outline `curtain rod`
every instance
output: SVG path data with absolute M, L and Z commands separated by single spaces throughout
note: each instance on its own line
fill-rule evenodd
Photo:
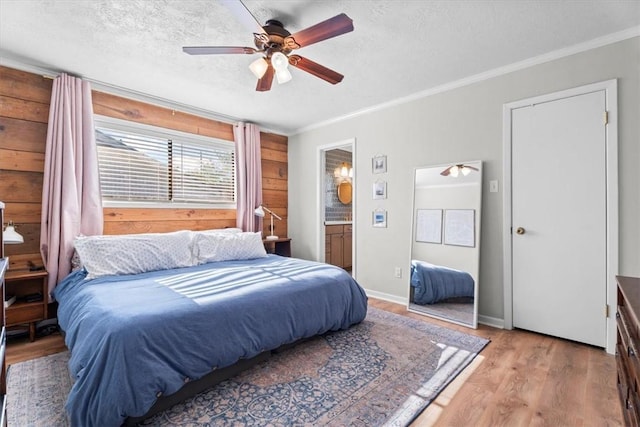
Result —
M 211 119 L 233 125 L 242 120 L 237 119 L 221 114 L 211 112 L 207 110 L 191 106 L 159 97 L 107 83 L 92 79 L 71 74 L 65 73 L 81 79 L 90 83 L 94 89 L 126 97 L 133 97 L 137 100 L 146 102 L 167 108 L 180 112 L 198 115 Z M 43 78 L 54 80 L 59 74 L 55 76 L 47 74 L 42 74 Z
M 129 89 L 92 79 L 76 76 L 85 80 L 98 87 L 97 89 L 125 97 L 127 97 L 172 109 L 173 110 L 196 115 L 218 121 L 224 123 L 233 125 L 239 122 L 253 123 L 259 126 L 262 132 L 288 136 L 289 134 L 285 131 L 269 128 L 259 123 L 242 118 L 231 117 L 226 115 L 197 107 L 191 106 Z M 39 75 L 43 78 L 52 80 L 65 71 L 59 70 L 58 71 L 48 68 L 27 63 L 24 58 L 4 51 L 0 48 L 0 65 Z M 66 74 L 74 75 L 71 72 Z
M 284 132 L 268 128 L 249 120 L 243 119 L 238 119 L 218 113 L 214 113 L 207 110 L 191 106 L 140 92 L 95 80 L 78 76 L 73 76 L 82 79 L 92 84 L 92 88 L 125 97 L 134 97 L 134 99 L 171 109 L 174 113 L 179 112 L 195 115 L 228 124 L 235 125 L 240 122 L 257 124 L 262 132 L 285 135 L 288 135 Z M 45 74 L 41 72 L 41 77 L 51 80 L 54 80 L 61 72 L 57 75 Z

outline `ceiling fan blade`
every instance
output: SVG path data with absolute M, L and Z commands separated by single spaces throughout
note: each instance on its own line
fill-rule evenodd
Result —
M 337 84 L 343 80 L 344 76 L 334 71 L 315 62 L 298 55 L 291 55 L 289 58 L 289 63 L 293 66 L 316 76 L 332 84 Z
M 456 166 L 455 165 L 451 165 L 453 166 L 448 167 L 441 172 L 440 174 L 443 176 L 449 176 L 452 168 Z
M 220 0 L 246 28 L 248 30 L 256 34 L 263 34 L 268 37 L 266 33 L 260 24 L 243 3 L 239 0 Z
M 353 20 L 343 13 L 324 21 L 286 37 L 284 43 L 286 47 L 293 49 L 310 45 L 354 30 Z
M 264 75 L 257 81 L 256 91 L 270 91 L 274 77 L 275 71 L 272 65 L 270 63 Z
M 185 53 L 192 55 L 201 55 L 224 54 L 253 54 L 257 52 L 257 50 L 253 48 L 249 47 L 242 47 L 220 46 L 194 46 L 190 47 L 184 47 L 182 48 Z

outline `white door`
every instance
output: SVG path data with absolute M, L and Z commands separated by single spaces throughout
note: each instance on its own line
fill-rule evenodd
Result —
M 605 90 L 519 108 L 512 111 L 512 234 L 513 326 L 555 336 L 604 347 L 606 338 L 605 306 L 606 302 L 606 131 L 603 117 L 606 110 Z

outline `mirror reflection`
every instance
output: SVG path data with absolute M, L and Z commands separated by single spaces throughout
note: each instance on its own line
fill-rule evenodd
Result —
M 416 168 L 414 178 L 414 199 L 408 310 L 475 328 L 477 324 L 480 230 L 480 217 L 482 186 L 482 161 L 473 161 Z

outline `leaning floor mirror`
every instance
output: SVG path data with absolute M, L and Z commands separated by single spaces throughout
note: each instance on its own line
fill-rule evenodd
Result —
M 482 161 L 472 161 L 416 168 L 414 178 L 413 223 L 411 241 L 411 259 L 408 310 L 473 328 L 477 328 L 480 230 L 482 187 Z

